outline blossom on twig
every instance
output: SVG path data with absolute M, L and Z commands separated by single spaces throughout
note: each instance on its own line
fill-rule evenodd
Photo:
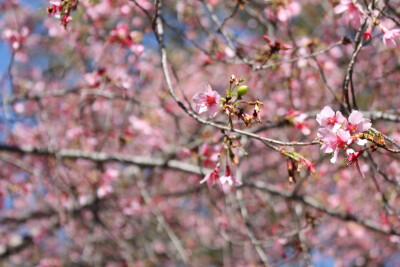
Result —
M 212 90 L 211 86 L 207 83 L 205 87 L 205 91 L 196 93 L 193 97 L 193 102 L 196 104 L 195 109 L 198 114 L 202 113 L 208 110 L 208 114 L 210 118 L 211 118 L 215 117 L 219 109 L 221 96 L 216 91 Z

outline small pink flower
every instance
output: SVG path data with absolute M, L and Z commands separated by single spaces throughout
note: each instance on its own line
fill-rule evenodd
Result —
M 364 179 L 365 177 L 365 176 L 363 172 L 361 170 L 358 159 L 359 157 L 362 153 L 362 151 L 357 152 L 353 151 L 355 150 L 349 149 L 345 152 L 349 155 L 348 156 L 346 159 L 348 163 L 347 162 L 347 166 L 351 165 L 355 163 L 358 171 L 361 175 Z
M 304 122 L 307 117 L 307 115 L 303 113 L 302 113 L 293 118 L 294 124 L 298 130 L 300 130 L 304 135 L 308 135 L 312 132 L 311 131 L 308 124 Z
M 369 119 L 365 119 L 360 111 L 354 110 L 350 115 L 348 119 L 348 123 L 346 120 L 344 127 L 347 131 L 349 131 L 351 135 L 354 135 L 361 132 L 367 131 L 372 125 Z
M 350 24 L 352 28 L 357 29 L 361 26 L 362 16 L 362 15 L 359 10 L 359 9 L 363 8 L 358 4 L 354 4 L 352 0 L 342 0 L 341 3 L 334 8 L 335 13 L 338 14 L 344 13 L 342 18 L 344 19 L 345 23 Z
M 328 129 L 332 129 L 333 131 L 334 132 L 342 126 L 342 124 L 346 122 L 346 118 L 344 117 L 340 111 L 334 112 L 331 107 L 327 106 L 325 106 L 323 110 L 317 115 L 316 119 L 319 124 L 324 127 L 327 127 Z
M 218 159 L 218 156 L 221 148 L 217 145 L 213 146 L 208 145 L 208 143 L 204 143 L 199 149 L 199 153 L 202 157 L 203 163 L 205 167 L 209 167 L 213 166 Z
M 209 117 L 212 118 L 216 115 L 219 109 L 220 98 L 221 98 L 219 94 L 216 91 L 212 90 L 211 86 L 207 83 L 204 92 L 200 92 L 196 93 L 193 97 L 193 101 L 196 105 L 195 109 L 198 114 L 202 113 L 208 110 Z
M 367 41 L 371 39 L 372 37 L 372 27 L 368 27 L 368 29 L 363 33 L 362 38 L 366 40 Z
M 19 32 L 14 30 L 8 29 L 4 30 L 2 37 L 4 40 L 10 44 L 13 50 L 17 50 L 22 46 L 25 41 L 25 40 L 29 33 L 29 29 L 27 27 L 23 27 Z
M 330 130 L 325 128 L 323 128 L 318 131 L 317 135 L 319 139 L 324 142 L 320 149 L 326 153 L 332 153 L 333 151 L 333 156 L 331 160 L 331 163 L 335 163 L 340 149 L 344 148 L 352 142 L 351 136 L 349 132 L 342 129 L 338 129 L 336 133 L 336 134 Z
M 113 30 L 111 31 L 109 41 L 110 42 L 112 43 L 117 42 L 123 45 L 123 46 L 127 46 L 129 47 L 133 45 L 134 43 L 132 38 L 129 32 L 129 28 L 127 25 L 123 24 L 117 24 L 119 25 L 115 26 Z
M 242 183 L 242 182 L 236 179 L 232 174 L 229 166 L 226 166 L 226 171 L 224 176 L 220 177 L 220 181 L 222 185 L 226 183 L 230 184 L 228 185 L 230 186 L 237 185 L 241 185 Z
M 386 28 L 382 28 L 384 32 L 383 41 L 386 47 L 394 49 L 399 47 L 400 45 L 400 29 L 396 29 L 388 30 Z
M 315 171 L 315 163 L 314 163 L 307 159 L 304 159 L 303 161 L 307 168 L 310 173 L 314 173 Z
M 211 187 L 215 185 L 216 182 L 220 182 L 219 177 L 219 173 L 218 175 L 219 170 L 219 166 L 217 165 L 213 171 L 205 176 L 203 180 L 200 181 L 200 184 L 204 184 L 202 183 L 207 182 L 207 186 L 211 189 Z

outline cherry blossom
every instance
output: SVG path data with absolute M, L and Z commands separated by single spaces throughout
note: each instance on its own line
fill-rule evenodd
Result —
M 340 111 L 336 111 L 336 113 L 333 111 L 331 107 L 327 106 L 325 106 L 323 110 L 318 114 L 316 119 L 317 121 L 321 126 L 326 127 L 330 129 L 334 132 L 341 127 L 342 124 L 346 122 L 346 118 L 344 117 Z
M 47 1 L 48 10 L 44 1 L 8 0 L 0 2 L 0 51 L 2 63 L 0 69 L 1 107 L 0 128 L 0 261 L 2 266 L 272 266 L 399 266 L 398 253 L 400 246 L 400 198 L 396 192 L 400 175 L 398 158 L 400 143 L 398 82 L 400 78 L 398 51 L 399 43 L 399 1 L 327 1 L 309 0 L 239 1 L 59 0 Z M 198 116 L 214 118 L 213 123 Z
M 193 97 L 193 101 L 196 105 L 195 108 L 196 112 L 200 114 L 207 111 L 210 118 L 214 118 L 219 110 L 220 99 L 221 99 L 220 95 L 216 91 L 212 90 L 211 86 L 207 83 L 205 87 L 205 91 L 196 93 Z
M 218 172 L 219 174 L 219 165 L 217 165 L 212 172 L 208 173 L 204 178 L 204 179 L 200 181 L 200 184 L 203 184 L 205 181 L 210 189 L 217 183 L 220 187 L 221 185 L 221 183 L 220 178 Z
M 390 30 L 384 29 L 383 42 L 384 43 L 386 47 L 394 49 L 397 48 L 399 48 L 400 44 L 400 29 L 394 29 Z
M 335 163 L 340 149 L 344 148 L 352 142 L 350 132 L 346 131 L 342 129 L 338 129 L 336 133 L 333 132 L 329 129 L 323 128 L 318 131 L 317 135 L 319 139 L 323 140 L 323 144 L 320 149 L 326 153 L 333 153 L 333 157 L 331 159 L 331 163 Z
M 29 29 L 26 27 L 22 27 L 20 31 L 13 30 L 8 28 L 3 31 L 2 36 L 3 39 L 10 44 L 13 50 L 18 50 L 23 44 L 25 40 L 29 33 Z
M 361 23 L 363 17 L 359 10 L 363 8 L 358 4 L 351 0 L 341 0 L 339 4 L 336 6 L 334 10 L 336 14 L 343 14 L 342 18 L 343 18 L 346 23 L 351 25 L 354 29 L 358 29 L 360 27 Z
M 355 163 L 358 171 L 361 175 L 364 179 L 365 177 L 365 176 L 363 172 L 362 172 L 360 167 L 358 158 L 361 156 L 362 152 L 362 151 L 355 152 L 353 149 L 347 149 L 346 152 L 348 155 L 348 157 L 346 159 L 348 163 L 347 162 L 347 166 L 351 165 Z
M 371 124 L 369 119 L 367 119 L 363 118 L 363 114 L 360 111 L 354 110 L 350 115 L 347 122 L 347 119 L 344 123 L 344 128 L 348 131 L 349 131 L 351 135 L 354 135 L 358 133 L 364 132 L 371 128 Z
M 226 183 L 230 186 L 236 185 L 240 185 L 242 184 L 241 181 L 240 181 L 233 176 L 235 175 L 232 174 L 229 166 L 226 166 L 226 171 L 224 175 L 220 177 L 220 181 L 222 185 Z
M 305 123 L 305 119 L 307 118 L 307 115 L 303 113 L 304 114 L 300 114 L 297 116 L 295 116 L 293 120 L 294 120 L 295 127 L 301 131 L 304 135 L 308 135 L 312 132 L 311 131 L 307 123 Z

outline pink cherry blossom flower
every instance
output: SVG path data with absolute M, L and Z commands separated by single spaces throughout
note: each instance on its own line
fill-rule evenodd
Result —
M 334 112 L 331 107 L 327 106 L 325 106 L 320 113 L 320 114 L 317 115 L 316 119 L 318 123 L 322 126 L 332 130 L 334 132 L 342 126 L 342 124 L 346 122 L 346 118 L 344 117 L 340 111 Z
M 343 13 L 342 17 L 346 24 L 350 24 L 352 28 L 357 29 L 361 26 L 361 22 L 363 17 L 359 10 L 359 9 L 363 8 L 358 4 L 354 4 L 352 0 L 342 0 L 340 4 L 336 6 L 334 10 L 336 14 L 340 14 Z
M 372 28 L 370 25 L 367 30 L 363 33 L 362 38 L 366 40 L 367 41 L 371 39 L 372 37 Z
M 221 148 L 219 145 L 211 146 L 207 143 L 204 143 L 199 149 L 199 153 L 202 157 L 203 163 L 205 167 L 209 167 L 213 166 L 218 159 L 219 151 L 220 153 Z
M 331 159 L 331 163 L 335 163 L 340 149 L 343 148 L 352 143 L 352 141 L 351 136 L 349 132 L 342 129 L 338 129 L 336 133 L 336 134 L 330 130 L 326 128 L 322 128 L 318 131 L 317 135 L 319 139 L 323 142 L 323 144 L 320 149 L 326 153 L 332 153 L 333 151 L 333 156 Z
M 354 110 L 350 115 L 348 119 L 348 123 L 346 120 L 344 127 L 347 131 L 349 131 L 351 135 L 354 135 L 361 132 L 367 131 L 372 125 L 369 119 L 367 119 L 363 118 L 363 114 L 360 111 Z
M 296 1 L 291 1 L 291 2 L 287 4 L 284 6 L 278 6 L 276 10 L 276 17 L 279 21 L 286 22 L 290 20 L 292 18 L 300 14 L 301 10 L 302 9 L 300 4 Z
M 315 163 L 314 163 L 309 160 L 305 158 L 303 161 L 304 164 L 306 165 L 307 169 L 311 174 L 315 172 Z
M 303 133 L 301 134 L 308 135 L 311 133 L 311 131 L 308 124 L 305 121 L 305 120 L 307 117 L 307 115 L 303 113 L 301 113 L 293 119 L 295 127 Z
M 217 165 L 213 171 L 205 176 L 203 180 L 200 181 L 200 184 L 204 184 L 202 183 L 207 182 L 207 186 L 211 189 L 212 185 L 213 186 L 218 182 L 221 187 L 218 172 L 219 174 L 219 165 Z
M 21 47 L 29 33 L 29 29 L 27 27 L 23 27 L 19 32 L 14 30 L 9 29 L 5 29 L 2 35 L 2 38 L 11 45 L 11 46 L 13 50 L 17 50 Z
M 111 43 L 118 42 L 124 46 L 129 46 L 133 45 L 133 41 L 130 35 L 128 26 L 124 24 L 119 24 L 111 31 L 109 41 Z
M 242 183 L 242 182 L 236 179 L 232 174 L 229 166 L 226 166 L 226 171 L 224 175 L 225 176 L 220 177 L 220 181 L 222 185 L 226 183 L 230 186 L 237 185 L 241 185 Z
M 386 47 L 394 49 L 399 47 L 400 45 L 400 29 L 396 29 L 388 30 L 386 28 L 382 28 L 384 32 L 383 38 L 383 42 Z
M 348 163 L 347 162 L 347 166 L 349 166 L 355 163 L 358 171 L 364 179 L 365 177 L 365 176 L 363 172 L 361 170 L 358 159 L 359 157 L 362 153 L 362 151 L 356 152 L 352 149 L 347 149 L 346 152 L 348 155 L 348 157 L 346 159 Z
M 202 113 L 208 110 L 208 114 L 210 118 L 214 118 L 217 113 L 219 109 L 220 100 L 220 96 L 216 91 L 212 90 L 211 86 L 207 83 L 205 87 L 205 91 L 196 93 L 193 97 L 193 101 L 196 105 L 195 109 L 198 114 Z

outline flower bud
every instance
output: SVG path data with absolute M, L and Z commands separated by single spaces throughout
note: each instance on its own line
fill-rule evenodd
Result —
M 238 86 L 237 93 L 239 97 L 240 97 L 246 94 L 248 90 L 248 86 L 247 85 L 243 85 L 239 87 Z

